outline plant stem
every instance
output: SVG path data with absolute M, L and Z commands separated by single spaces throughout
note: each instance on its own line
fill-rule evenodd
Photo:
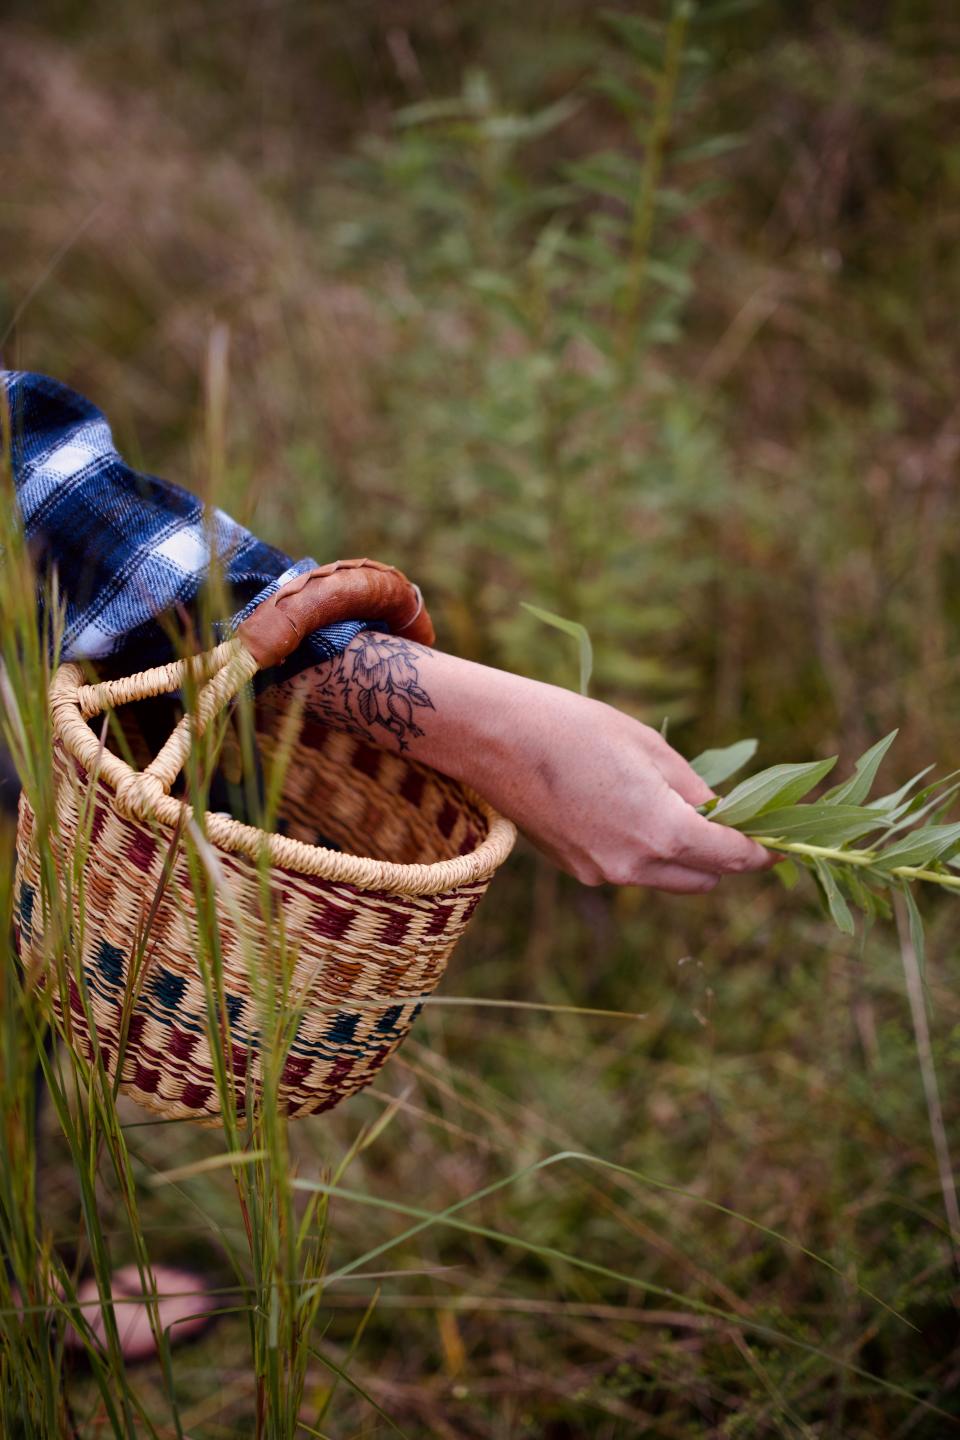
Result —
M 894 905 L 901 955 L 917 1050 L 948 1227 L 954 1268 L 960 1273 L 960 1210 L 944 1120 L 928 1023 L 923 984 L 918 958 L 907 920 L 902 896 L 894 895 Z
M 882 860 L 883 852 L 872 850 L 845 850 L 819 846 L 804 842 L 789 842 L 769 836 L 750 836 L 760 844 L 769 849 L 802 857 L 863 867 L 872 867 Z M 911 881 L 920 881 L 937 884 L 945 888 L 960 889 L 960 875 L 952 875 L 924 868 L 908 866 L 898 866 L 882 872 L 886 876 L 893 876 Z
M 683 46 L 693 6 L 682 0 L 675 7 L 668 25 L 663 70 L 657 86 L 644 166 L 631 226 L 630 260 L 625 287 L 621 300 L 622 322 L 620 352 L 621 363 L 627 366 L 633 330 L 643 289 L 653 229 L 656 200 L 672 118 L 683 53 Z

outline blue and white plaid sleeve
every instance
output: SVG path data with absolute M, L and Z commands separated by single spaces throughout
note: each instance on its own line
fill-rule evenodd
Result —
M 0 370 L 0 383 L 10 419 L 12 477 L 25 533 L 41 569 L 56 567 L 60 592 L 67 601 L 63 659 L 123 657 L 134 671 L 170 659 L 170 610 L 194 602 L 208 573 L 211 548 L 215 550 L 236 607 L 228 622 L 235 625 L 286 582 L 316 566 L 311 558 L 296 562 L 258 539 L 219 509 L 208 515 L 199 499 L 174 484 L 136 472 L 117 454 L 106 418 L 95 406 L 55 380 L 34 373 Z M 313 632 L 284 669 L 284 674 L 339 655 L 365 624 L 352 620 Z

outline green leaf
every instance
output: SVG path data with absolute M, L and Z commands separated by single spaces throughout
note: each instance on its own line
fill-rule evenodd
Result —
M 508 276 L 496 271 L 476 269 L 468 276 L 468 284 L 479 293 L 484 295 L 515 299 L 518 294 L 518 286 L 516 281 L 512 276 Z
M 624 164 L 624 157 L 618 153 L 613 155 L 601 154 L 592 156 L 587 160 L 572 162 L 565 167 L 565 172 L 575 184 L 591 192 L 619 201 L 628 206 L 635 202 L 637 190 L 636 174 Z
M 579 646 L 580 674 L 580 693 L 587 696 L 593 667 L 593 657 L 592 646 L 589 634 L 585 627 L 578 622 L 567 619 L 527 602 L 521 601 L 521 606 L 541 621 L 575 638 Z
M 898 733 L 896 729 L 865 752 L 856 763 L 854 774 L 846 781 L 827 792 L 822 798 L 825 803 L 838 804 L 862 805 L 866 801 L 880 765 Z
M 662 26 L 643 17 L 606 9 L 601 15 L 604 21 L 631 52 L 633 57 L 643 67 L 658 75 L 662 69 L 664 46 L 664 32 Z
M 748 821 L 739 822 L 739 827 L 746 833 L 775 837 L 784 841 L 808 843 L 832 848 L 862 837 L 883 825 L 883 818 L 863 807 L 851 805 L 827 805 L 819 801 L 813 804 L 794 805 L 768 810 Z
M 876 920 L 879 913 L 877 902 L 878 898 L 873 891 L 866 887 L 862 878 L 851 865 L 844 865 L 843 870 L 843 886 L 856 907 L 863 912 L 868 920 Z
M 671 216 L 678 217 L 684 216 L 704 206 L 707 202 L 723 192 L 723 185 L 720 181 L 706 180 L 681 191 L 673 187 L 664 186 L 659 189 L 655 198 L 655 203 L 658 209 Z
M 683 163 L 716 158 L 742 147 L 746 144 L 746 136 L 732 134 L 715 136 L 678 148 L 670 157 L 677 163 Z
M 758 741 L 754 739 L 745 739 L 725 747 L 706 750 L 689 762 L 691 767 L 709 786 L 714 787 L 728 779 L 752 758 L 758 748 Z
M 789 891 L 793 890 L 797 883 L 799 876 L 799 868 L 788 856 L 773 866 L 773 872 L 778 878 L 785 889 Z
M 480 125 L 484 134 L 490 140 L 510 142 L 528 141 L 542 136 L 565 122 L 580 106 L 580 102 L 571 98 L 561 100 L 532 115 L 497 114 L 484 117 Z
M 902 866 L 923 867 L 936 860 L 947 857 L 947 853 L 960 845 L 960 822 L 949 825 L 925 827 L 906 836 L 902 840 L 887 848 L 878 857 L 873 868 L 886 871 Z
M 394 112 L 393 121 L 398 127 L 408 127 L 442 120 L 463 119 L 469 112 L 462 96 L 447 99 L 427 101 L 401 108 Z
M 839 929 L 847 935 L 852 935 L 856 932 L 850 909 L 840 891 L 830 867 L 821 860 L 816 860 L 815 869 L 832 918 Z
M 722 799 L 712 811 L 711 817 L 731 825 L 740 825 L 758 815 L 775 807 L 793 805 L 818 784 L 835 765 L 837 756 L 822 761 L 777 765 L 748 778 Z
M 942 781 L 936 785 L 928 787 L 911 800 L 903 811 L 903 818 L 899 818 L 899 812 L 894 812 L 894 819 L 897 823 L 890 821 L 888 833 L 892 835 L 899 831 L 916 825 L 932 814 L 934 818 L 933 823 L 940 824 L 960 789 L 960 782 L 955 782 L 945 790 L 941 789 Z M 928 794 L 933 798 L 927 799 Z
M 633 84 L 612 73 L 604 73 L 594 77 L 589 83 L 591 89 L 605 96 L 625 115 L 633 116 L 640 110 L 646 108 L 646 96 Z
M 684 298 L 690 294 L 694 283 L 689 273 L 685 270 L 652 257 L 648 257 L 645 264 L 646 273 L 656 282 L 673 293 Z
M 878 893 L 872 890 L 865 884 L 862 876 L 852 867 L 844 867 L 843 883 L 853 902 L 865 915 L 869 921 L 879 918 L 890 918 L 891 911 L 886 899 Z
M 877 798 L 870 802 L 870 807 L 887 813 L 897 811 L 909 793 L 917 783 L 935 767 L 931 764 L 919 772 L 896 791 Z

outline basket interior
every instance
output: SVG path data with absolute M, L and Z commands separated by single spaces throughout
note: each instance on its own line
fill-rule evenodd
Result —
M 423 765 L 322 724 L 304 721 L 292 748 L 285 734 L 285 710 L 270 700 L 268 691 L 256 705 L 258 787 L 269 783 L 281 764 L 283 777 L 276 829 L 290 838 L 356 855 L 403 864 L 430 864 L 473 852 L 488 835 L 488 819 L 472 797 L 456 782 Z M 106 743 L 113 752 L 143 768 L 162 745 L 176 721 L 176 710 L 167 698 L 120 707 L 113 713 L 122 738 L 111 730 Z M 211 785 L 211 809 L 226 811 L 250 824 L 242 799 L 244 784 L 240 747 L 233 731 L 228 727 L 217 776 Z M 282 754 L 286 743 L 288 758 L 284 766 Z M 93 720 L 98 732 L 103 720 Z

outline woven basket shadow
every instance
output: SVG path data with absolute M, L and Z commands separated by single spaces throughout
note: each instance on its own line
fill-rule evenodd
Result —
M 208 678 L 195 714 L 182 721 L 154 761 L 137 771 L 101 742 L 89 719 L 105 708 L 167 692 L 184 680 L 187 661 L 119 681 L 89 686 L 73 664 L 59 668 L 51 689 L 57 827 L 42 839 L 26 799 L 20 801 L 15 931 L 24 968 L 49 983 L 59 1027 L 71 1045 L 92 1059 L 95 1045 L 119 1089 L 162 1117 L 221 1123 L 210 1036 L 225 1055 L 239 1114 L 261 1087 L 265 1046 L 281 1047 L 280 1107 L 293 1117 L 326 1110 L 368 1085 L 408 1032 L 498 867 L 514 845 L 515 828 L 468 789 L 416 762 L 319 725 L 302 725 L 285 767 L 276 833 L 268 834 L 220 813 L 203 817 L 222 970 L 220 1003 L 209 1006 L 209 965 L 202 962 L 197 886 L 183 832 L 190 808 L 169 793 L 196 735 L 248 681 L 259 665 L 237 639 L 202 658 Z M 50 978 L 52 956 L 41 914 L 41 842 L 51 847 L 63 899 L 70 913 L 83 972 Z M 256 706 L 257 740 L 268 773 L 281 743 L 284 715 L 264 698 Z

